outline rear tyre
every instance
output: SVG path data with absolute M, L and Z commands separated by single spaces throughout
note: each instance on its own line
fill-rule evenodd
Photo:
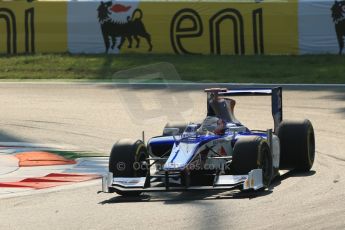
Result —
M 122 139 L 115 143 L 111 151 L 109 161 L 109 171 L 113 173 L 113 177 L 145 177 L 147 174 L 147 163 L 148 153 L 146 148 L 143 142 L 139 140 L 135 141 L 130 139 Z M 141 194 L 141 192 L 122 192 L 116 191 L 116 193 L 125 196 L 137 196 Z M 110 187 L 110 192 L 115 192 L 111 189 Z
M 294 169 L 298 171 L 305 172 L 309 171 L 313 164 L 315 157 L 315 141 L 314 130 L 311 122 L 307 119 L 301 121 L 282 121 L 278 129 L 278 136 L 280 140 L 280 169 Z
M 246 137 L 242 137 L 238 139 L 235 145 L 232 160 L 230 167 L 231 173 L 234 175 L 243 175 L 248 174 L 251 170 L 259 168 L 263 170 L 263 183 L 265 187 L 269 187 L 272 177 L 273 173 L 272 158 L 269 146 L 266 140 L 258 136 L 250 136 Z

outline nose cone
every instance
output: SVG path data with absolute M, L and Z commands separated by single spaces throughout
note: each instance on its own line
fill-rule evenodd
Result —
M 164 165 L 163 169 L 166 171 L 181 171 L 185 169 L 185 168 L 192 159 L 197 152 L 197 149 L 198 143 L 184 143 L 182 142 L 177 145 L 175 143 L 168 159 Z

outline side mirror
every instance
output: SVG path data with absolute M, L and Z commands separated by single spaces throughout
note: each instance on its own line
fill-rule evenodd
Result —
M 179 128 L 164 128 L 164 132 L 163 130 L 164 135 L 170 136 L 174 136 L 179 134 L 180 130 Z

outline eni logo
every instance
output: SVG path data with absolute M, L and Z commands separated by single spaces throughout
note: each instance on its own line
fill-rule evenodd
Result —
M 212 54 L 221 54 L 221 25 L 226 21 L 230 21 L 233 25 L 233 36 L 234 50 L 235 54 L 242 55 L 246 53 L 245 48 L 244 23 L 243 15 L 237 9 L 231 8 L 226 8 L 219 11 L 209 18 L 208 23 L 208 28 L 210 36 L 209 40 L 210 52 Z M 173 16 L 170 27 L 170 38 L 173 50 L 178 54 L 196 54 L 187 50 L 182 43 L 184 39 L 200 37 L 204 32 L 204 26 L 202 22 L 201 17 L 197 11 L 189 8 L 186 8 L 179 11 Z M 255 54 L 264 54 L 263 18 L 263 12 L 262 8 L 258 8 L 251 11 L 252 15 L 253 46 Z M 190 22 L 192 26 L 186 27 L 182 26 L 184 22 Z
M 5 32 L 6 30 L 6 40 L 7 54 L 17 54 L 17 22 L 15 14 L 11 9 L 7 8 L 0 7 L 0 22 L 4 21 L 6 27 Z M 35 29 L 34 24 L 35 12 L 34 7 L 30 7 L 25 10 L 24 13 L 25 38 L 25 53 L 35 53 Z M 26 0 L 30 4 L 35 0 Z

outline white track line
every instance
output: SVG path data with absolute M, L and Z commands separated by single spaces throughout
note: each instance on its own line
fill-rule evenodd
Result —
M 0 155 L 0 180 L 1 182 L 1 177 L 8 175 L 13 173 L 19 169 L 19 163 L 18 165 L 19 160 L 15 156 L 9 155 Z

